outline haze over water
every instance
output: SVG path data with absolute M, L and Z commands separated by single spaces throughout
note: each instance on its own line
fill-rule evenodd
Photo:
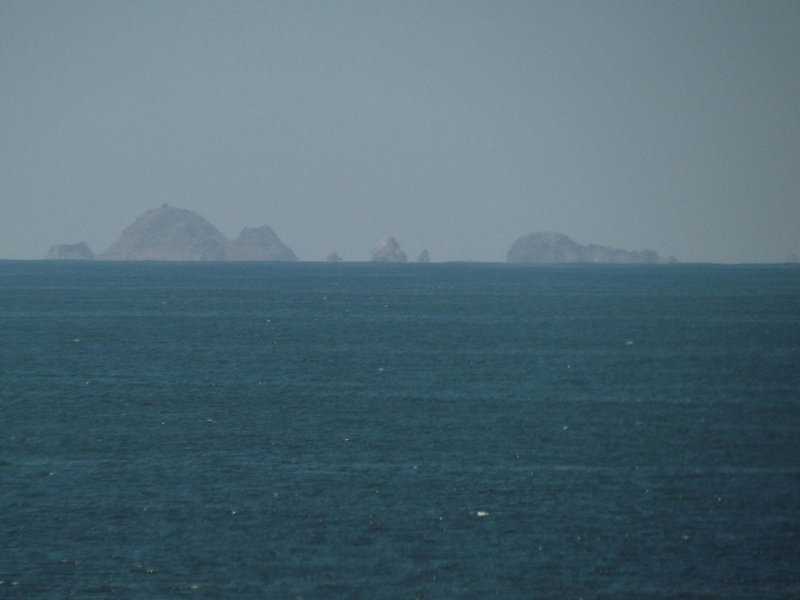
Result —
M 85 241 L 99 254 L 139 215 L 165 202 L 199 212 L 231 238 L 245 226 L 269 225 L 303 260 L 321 260 L 334 251 L 347 261 L 366 260 L 375 240 L 393 234 L 411 257 L 426 247 L 434 260 L 501 261 L 516 238 L 531 231 L 557 230 L 581 242 L 637 250 L 648 248 L 683 261 L 775 262 L 799 253 L 800 125 L 800 5 L 792 2 L 497 2 L 378 3 L 240 2 L 159 2 L 113 3 L 89 1 L 70 3 L 3 2 L 0 14 L 0 258 L 42 258 L 51 244 Z

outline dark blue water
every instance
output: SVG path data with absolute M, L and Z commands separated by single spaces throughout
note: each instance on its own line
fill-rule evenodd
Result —
M 800 598 L 800 269 L 780 266 L 727 267 L 702 265 L 530 267 L 498 265 L 192 264 L 0 262 L 0 598 L 672 598 Z

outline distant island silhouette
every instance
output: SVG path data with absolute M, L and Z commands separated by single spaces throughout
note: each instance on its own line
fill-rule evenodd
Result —
M 95 258 L 94 254 L 84 241 L 73 244 L 59 244 L 51 246 L 45 257 L 48 260 L 91 260 Z
M 137 261 L 296 261 L 297 257 L 291 249 L 287 247 L 269 227 L 245 228 L 234 241 L 230 241 L 213 225 L 197 213 L 164 204 L 160 207 L 146 212 L 124 229 L 120 238 L 95 258 L 102 260 Z M 52 246 L 46 257 L 50 259 L 90 259 L 95 257 L 86 245 L 66 245 Z
M 392 236 L 389 236 L 376 243 L 371 255 L 372 262 L 396 262 L 405 263 L 407 260 L 407 256 L 400 246 L 396 239 Z
M 56 260 L 166 261 L 298 261 L 296 254 L 285 245 L 269 226 L 247 227 L 232 241 L 225 237 L 215 226 L 195 212 L 163 204 L 158 208 L 146 211 L 124 230 L 119 238 L 104 251 L 95 255 L 85 242 L 51 246 L 44 258 Z M 553 232 L 537 232 L 523 235 L 514 242 L 505 258 L 508 263 L 655 263 L 676 262 L 674 258 L 663 259 L 653 250 L 630 251 L 592 244 L 587 246 L 581 245 L 564 234 Z M 387 236 L 379 240 L 372 249 L 370 260 L 374 262 L 407 263 L 407 256 L 394 236 Z M 427 263 L 431 260 L 428 250 L 421 250 L 416 262 Z M 327 262 L 341 262 L 341 258 L 335 251 L 327 256 Z
M 553 232 L 537 232 L 524 235 L 515 241 L 507 255 L 507 263 L 658 263 L 675 262 L 674 257 L 663 259 L 654 250 L 630 251 L 592 244 L 587 246 L 583 246 L 564 234 Z

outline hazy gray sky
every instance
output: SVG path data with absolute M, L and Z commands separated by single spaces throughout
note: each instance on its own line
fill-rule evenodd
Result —
M 651 248 L 684 261 L 756 262 L 781 260 L 800 251 L 800 2 L 733 1 L 537 2 L 289 1 L 285 2 L 111 1 L 40 2 L 0 0 L 0 258 L 41 258 L 51 244 L 86 241 L 95 252 L 105 250 L 138 215 L 165 202 L 200 213 L 231 238 L 246 226 L 268 225 L 304 260 L 320 260 L 334 250 L 346 260 L 366 260 L 379 237 L 394 235 L 411 258 L 427 247 L 433 260 L 503 260 L 515 238 L 530 231 L 556 230 L 579 241 L 632 249 Z

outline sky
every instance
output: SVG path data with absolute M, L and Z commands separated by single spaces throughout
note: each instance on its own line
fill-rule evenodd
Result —
M 198 212 L 231 239 L 247 226 L 269 225 L 302 260 L 322 260 L 333 251 L 346 260 L 367 260 L 376 241 L 392 234 L 412 260 L 425 248 L 433 261 L 502 261 L 516 238 L 532 231 L 561 231 L 577 241 L 633 250 L 650 249 L 685 262 L 779 262 L 800 251 L 800 1 L 447 1 L 149 1 L 125 2 L 0 0 L 0 259 L 39 259 L 52 244 L 86 242 L 96 253 L 105 250 L 139 215 L 164 203 Z

